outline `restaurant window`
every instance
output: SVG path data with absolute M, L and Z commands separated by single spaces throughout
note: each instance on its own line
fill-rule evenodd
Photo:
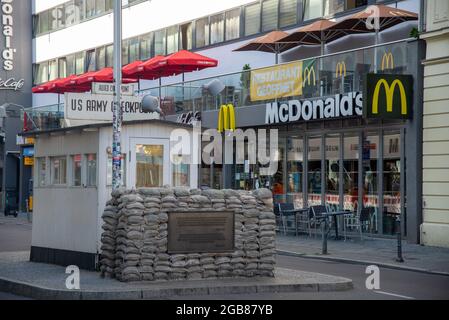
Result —
M 297 0 L 280 0 L 279 5 L 280 16 L 279 17 L 279 24 L 280 28 L 282 28 L 293 25 L 297 24 L 297 12 L 298 14 L 297 5 Z
M 217 14 L 219 15 L 211 16 L 210 19 L 210 44 L 214 44 L 219 43 L 224 41 L 224 18 L 223 14 Z
M 340 176 L 339 174 L 340 170 L 339 166 L 340 160 L 340 134 L 334 134 L 326 136 L 325 143 L 325 173 L 326 181 L 325 179 L 326 193 L 326 204 L 334 211 L 339 211 L 339 194 Z
M 193 39 L 193 30 L 192 23 L 186 23 L 188 24 L 181 25 L 180 28 L 180 49 L 185 50 L 191 50 L 193 47 L 193 43 L 192 45 Z
M 304 19 L 302 20 L 309 20 L 318 18 L 322 17 L 323 7 L 322 9 L 322 4 L 323 4 L 322 0 L 304 0 Z
M 368 132 L 363 135 L 362 149 L 363 171 L 363 186 L 362 184 L 363 207 L 370 208 L 369 212 L 370 216 L 364 229 L 372 233 L 377 233 L 377 219 L 379 210 L 378 203 L 379 205 L 378 190 L 378 160 L 380 155 L 379 144 L 379 135 L 375 132 Z
M 154 32 L 154 36 L 155 40 L 154 43 L 155 55 L 166 55 L 166 33 L 164 28 L 163 30 L 159 30 Z
M 353 9 L 359 7 L 364 6 L 368 4 L 368 1 L 366 0 L 346 0 L 346 10 Z
M 209 22 L 208 18 L 203 18 L 196 21 L 196 47 L 199 48 L 209 45 Z
M 79 75 L 85 72 L 85 56 L 84 52 L 80 52 L 75 54 L 75 70 L 77 75 Z
M 276 152 L 275 157 L 278 161 L 277 172 L 273 175 L 272 182 L 272 190 L 275 203 L 284 203 L 286 200 L 285 193 L 286 189 L 284 183 L 285 183 L 284 176 L 285 169 L 284 164 L 286 145 L 286 139 L 279 139 L 278 148 Z M 269 141 L 267 141 L 268 145 L 269 147 Z
M 95 50 L 91 50 L 86 52 L 86 67 L 87 72 L 94 71 L 96 70 L 96 63 L 95 59 L 96 53 L 95 55 Z
M 86 4 L 86 18 L 90 18 L 94 16 L 95 16 L 95 0 L 85 0 Z
M 49 11 L 50 29 L 51 30 L 55 30 L 64 27 L 64 21 L 65 15 L 64 10 L 64 6 L 57 6 Z
M 233 10 L 228 11 L 225 13 L 226 21 L 226 29 L 225 40 L 227 41 L 235 39 L 238 39 L 240 36 L 240 9 L 238 8 Z
M 146 60 L 152 57 L 153 39 L 153 33 L 149 33 L 140 37 L 140 59 L 142 60 Z
M 75 22 L 80 22 L 84 20 L 85 16 L 85 5 L 84 7 L 85 1 L 83 0 L 74 0 L 75 12 L 75 16 L 74 18 Z
M 245 36 L 248 36 L 256 34 L 260 32 L 260 3 L 255 3 L 257 4 L 250 5 L 245 7 Z
M 82 157 L 79 153 L 78 155 L 75 155 L 71 156 L 72 164 L 71 162 L 72 168 L 72 186 L 78 187 L 81 186 L 81 175 L 82 161 Z
M 67 61 L 65 57 L 63 58 L 58 59 L 58 77 L 60 78 L 64 78 L 68 76 L 67 71 Z
M 383 214 L 382 218 L 383 224 L 383 230 L 384 234 L 394 234 L 394 223 L 396 219 L 401 213 L 401 192 L 400 186 L 401 178 L 400 180 L 401 172 L 401 141 L 400 132 L 391 131 L 393 132 L 384 132 L 383 173 Z
M 140 145 L 136 145 L 136 188 L 145 187 L 163 187 L 163 171 L 164 163 L 163 159 L 164 151 L 164 145 L 142 145 L 138 144 Z
M 136 37 L 129 40 L 129 56 L 128 63 L 130 63 L 139 60 L 140 55 L 139 54 L 139 41 L 138 37 Z
M 112 186 L 112 169 L 113 165 L 112 160 L 112 155 L 108 155 L 107 168 L 107 174 L 106 178 L 107 186 Z M 122 186 L 126 185 L 126 155 L 122 154 L 120 171 L 121 173 L 121 184 Z
M 179 39 L 178 32 L 178 26 L 174 26 L 167 28 L 167 54 L 170 54 L 175 52 L 178 51 L 178 43 Z
M 129 64 L 129 40 L 123 40 L 122 43 L 122 65 L 126 65 Z
M 47 184 L 46 180 L 47 174 L 47 167 L 46 158 L 37 158 L 38 170 L 38 186 L 41 187 L 45 186 Z
M 65 58 L 66 60 L 66 72 L 67 76 L 69 76 L 75 74 L 76 74 L 76 70 L 75 55 L 71 54 L 73 55 L 69 55 Z
M 45 11 L 38 14 L 38 32 L 39 34 L 44 33 L 49 31 L 49 11 Z
M 190 185 L 190 157 L 185 155 L 172 155 L 172 172 L 173 186 L 178 187 L 185 187 Z
M 303 161 L 304 157 L 303 150 L 303 139 L 295 137 L 288 137 L 287 140 L 287 202 L 292 203 L 297 207 L 304 207 L 303 198 Z
M 345 10 L 345 0 L 324 0 L 324 16 L 333 15 L 337 13 L 342 12 Z
M 307 155 L 308 163 L 308 178 L 308 205 L 318 205 L 322 204 L 321 195 L 322 178 L 321 177 L 322 174 L 321 169 L 321 158 L 322 160 L 321 151 L 321 137 L 310 137 L 308 140 L 308 157 Z
M 51 158 L 51 179 L 52 185 L 62 185 L 66 184 L 67 166 L 67 161 L 66 157 L 53 157 L 55 158 Z
M 86 157 L 86 186 L 88 187 L 92 187 L 96 186 L 97 182 L 97 159 L 96 154 L 87 154 Z
M 105 47 L 101 47 L 96 49 L 96 62 L 97 70 L 99 70 L 106 67 L 106 49 Z
M 113 65 L 113 45 L 110 45 L 106 47 L 106 67 L 112 67 Z
M 278 0 L 266 0 L 262 2 L 262 32 L 275 30 L 278 26 Z
M 359 137 L 358 133 L 349 133 L 344 135 L 344 149 L 343 172 L 343 188 L 344 192 L 343 207 L 344 210 L 348 210 L 353 212 L 358 210 L 358 185 L 359 163 Z
M 58 75 L 58 60 L 54 59 L 56 60 L 50 60 L 49 63 L 49 81 L 51 81 L 57 79 Z

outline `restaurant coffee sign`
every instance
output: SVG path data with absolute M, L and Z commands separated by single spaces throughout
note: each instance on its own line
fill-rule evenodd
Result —
M 113 108 L 113 95 L 103 95 L 79 93 L 65 93 L 65 120 L 111 121 L 113 118 L 112 106 Z M 126 121 L 153 119 L 158 119 L 158 115 L 154 113 L 143 113 L 141 103 L 142 97 L 132 96 L 123 96 L 121 100 L 121 104 L 123 115 L 123 120 Z
M 280 98 L 302 95 L 303 83 L 302 79 L 303 77 L 303 65 L 302 60 L 298 62 L 290 63 L 251 71 L 251 78 L 250 93 L 251 101 L 257 101 L 272 100 Z

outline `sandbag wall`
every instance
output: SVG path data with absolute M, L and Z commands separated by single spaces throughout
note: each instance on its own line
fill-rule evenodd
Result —
M 136 190 L 117 190 L 112 192 L 112 198 L 107 204 L 103 214 L 103 233 L 101 239 L 100 269 L 103 276 L 115 278 L 121 281 L 141 281 L 237 277 L 274 276 L 275 258 L 275 216 L 273 212 L 272 193 L 266 189 L 260 189 L 252 192 L 231 190 L 191 190 L 183 188 L 145 188 Z M 235 251 L 230 253 L 167 254 L 168 236 L 168 211 L 205 211 L 209 212 L 231 210 L 235 212 Z

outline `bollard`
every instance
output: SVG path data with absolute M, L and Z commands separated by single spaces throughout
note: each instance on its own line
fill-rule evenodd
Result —
M 399 262 L 404 262 L 404 260 L 402 256 L 402 241 L 401 226 L 401 222 L 399 214 L 395 222 L 395 223 L 397 238 L 397 256 L 396 261 Z
M 327 233 L 328 235 L 327 228 L 327 217 L 325 217 L 322 222 L 322 253 L 323 255 L 327 255 L 328 254 L 327 245 Z

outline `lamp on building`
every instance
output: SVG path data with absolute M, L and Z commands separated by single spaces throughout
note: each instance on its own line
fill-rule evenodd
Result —
M 225 90 L 226 86 L 220 81 L 221 80 L 215 79 L 202 86 L 203 90 L 205 90 L 210 94 L 213 96 L 217 96 L 218 95 Z
M 4 104 L 0 106 L 0 119 L 6 118 L 7 116 L 7 110 L 9 106 L 17 107 L 23 111 L 25 114 L 26 112 L 25 108 L 21 105 L 20 105 L 13 103 L 4 103 Z M 33 125 L 35 129 L 38 129 L 38 126 L 37 126 L 31 116 L 29 118 Z

